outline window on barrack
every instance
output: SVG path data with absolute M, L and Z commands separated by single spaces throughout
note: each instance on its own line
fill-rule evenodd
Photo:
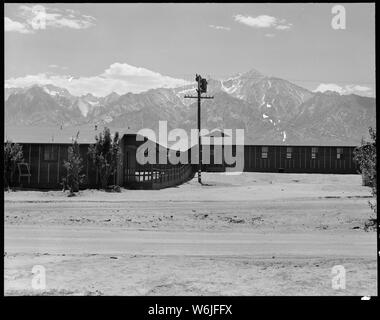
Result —
M 287 159 L 291 159 L 292 157 L 292 147 L 287 147 L 287 151 L 286 156 Z
M 317 158 L 318 148 L 316 147 L 312 147 L 312 151 L 311 155 L 312 159 L 316 159 Z
M 44 145 L 44 149 L 43 160 L 46 161 L 57 161 L 58 155 L 58 149 L 56 145 Z
M 263 146 L 261 149 L 261 158 L 266 159 L 268 158 L 268 148 L 267 146 Z
M 342 159 L 343 157 L 343 148 L 339 148 L 335 149 L 337 150 L 337 159 Z

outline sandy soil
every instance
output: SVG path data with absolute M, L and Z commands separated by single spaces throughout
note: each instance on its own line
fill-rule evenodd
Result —
M 108 193 L 95 190 L 82 191 L 77 197 L 68 198 L 66 193 L 54 191 L 47 192 L 29 191 L 5 192 L 5 251 L 4 264 L 5 295 L 33 295 L 37 294 L 60 295 L 312 295 L 376 295 L 376 232 L 363 230 L 371 212 L 367 205 L 370 195 L 369 188 L 361 186 L 361 176 L 355 175 L 280 174 L 250 173 L 239 175 L 203 174 L 204 186 L 197 185 L 196 179 L 176 188 L 154 191 L 124 190 L 120 193 Z M 31 288 L 32 270 L 33 265 L 42 265 L 46 268 L 47 290 L 37 291 Z M 333 290 L 331 268 L 336 265 L 343 265 L 346 270 L 346 290 Z

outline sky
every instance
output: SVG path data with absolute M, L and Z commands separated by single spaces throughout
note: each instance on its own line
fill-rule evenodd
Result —
M 313 91 L 333 90 L 343 94 L 354 93 L 374 97 L 375 90 L 375 4 L 339 4 L 344 9 L 345 19 L 341 17 L 342 9 L 333 13 L 335 4 L 166 4 L 159 3 L 151 4 L 23 4 L 6 4 L 4 8 L 5 87 L 22 87 L 34 84 L 54 84 L 68 89 L 72 94 L 79 95 L 89 92 L 98 96 L 104 96 L 114 91 L 120 94 L 128 92 L 139 92 L 158 87 L 174 87 L 193 82 L 196 73 L 216 79 L 227 79 L 233 75 L 255 69 L 266 75 L 282 78 Z M 339 29 L 333 28 L 332 22 L 339 12 Z

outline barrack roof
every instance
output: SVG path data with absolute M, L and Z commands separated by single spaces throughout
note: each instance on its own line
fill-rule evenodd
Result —
M 79 137 L 78 142 L 84 144 L 90 144 L 95 142 L 95 136 L 102 132 L 105 125 L 98 125 L 96 130 L 94 123 L 92 125 L 86 125 L 65 127 L 53 126 L 16 126 L 6 125 L 4 128 L 4 142 L 8 140 L 13 142 L 22 143 L 39 143 L 43 144 L 47 143 L 70 144 L 73 137 L 75 137 L 79 130 Z M 284 142 L 274 141 L 267 137 L 259 137 L 255 139 L 245 137 L 244 145 L 269 146 L 306 146 L 310 147 L 327 146 L 341 147 L 346 146 L 352 147 L 360 145 L 360 142 L 351 141 L 347 142 L 326 140 L 324 141 L 319 140 L 314 142 Z M 136 131 L 130 129 L 111 127 L 110 126 L 111 134 L 118 131 L 121 139 L 125 135 L 137 135 Z M 226 133 L 219 129 L 215 129 L 210 132 L 210 134 L 202 136 L 205 138 L 208 137 L 227 137 Z M 167 147 L 171 148 L 174 142 L 169 142 Z M 195 146 L 190 144 L 187 148 Z M 208 144 L 205 140 L 203 144 Z M 185 148 L 179 148 L 184 151 Z M 233 141 L 235 140 L 233 136 Z
M 84 144 L 90 144 L 95 142 L 95 136 L 103 131 L 104 125 L 97 125 L 96 130 L 94 125 L 88 125 L 64 127 L 54 126 L 46 127 L 48 126 L 9 126 L 4 127 L 4 141 L 10 141 L 20 143 L 46 143 L 69 144 L 71 143 L 73 137 L 75 137 L 79 130 L 79 135 L 78 142 Z M 112 134 L 118 131 L 121 138 L 125 134 L 136 134 L 136 132 L 129 129 L 110 128 Z

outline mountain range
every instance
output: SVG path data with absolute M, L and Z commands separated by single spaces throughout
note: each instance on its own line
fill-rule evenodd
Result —
M 341 95 L 335 92 L 313 92 L 280 78 L 266 76 L 255 70 L 251 70 L 245 73 L 236 74 L 225 80 L 208 79 L 208 95 L 212 95 L 215 99 L 202 101 L 202 128 L 239 129 L 245 129 L 245 142 L 251 144 L 358 145 L 362 138 L 368 137 L 368 127 L 376 125 L 376 107 L 375 98 L 353 95 Z M 197 127 L 197 99 L 185 99 L 185 94 L 196 95 L 196 83 L 172 89 L 164 88 L 153 89 L 140 93 L 128 93 L 121 95 L 114 92 L 104 97 L 96 97 L 90 93 L 82 96 L 74 96 L 68 90 L 51 85 L 35 85 L 24 88 L 5 88 L 5 125 L 48 126 L 46 125 L 69 126 L 87 124 L 95 124 L 106 125 L 111 128 L 124 128 L 134 130 L 145 128 L 158 129 L 158 120 L 167 120 L 169 129 L 182 128 L 189 130 Z

